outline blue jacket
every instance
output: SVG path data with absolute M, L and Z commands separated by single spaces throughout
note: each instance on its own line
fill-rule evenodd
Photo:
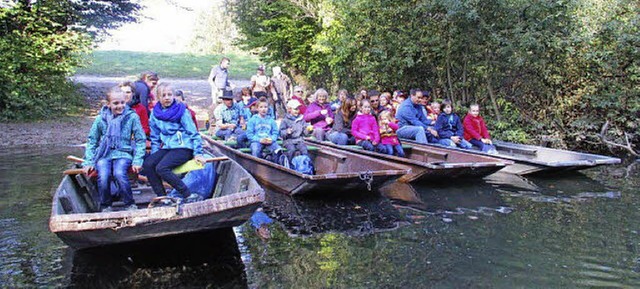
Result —
M 185 148 L 193 150 L 193 156 L 200 155 L 202 154 L 202 139 L 196 128 L 194 123 L 188 110 L 185 110 L 181 118 L 179 123 L 175 122 L 163 121 L 155 117 L 155 115 L 151 112 L 150 125 L 151 153 L 154 153 L 160 149 L 168 149 Z
M 409 97 L 399 105 L 395 116 L 398 121 L 399 128 L 407 125 L 414 126 L 423 126 L 426 130 L 429 121 L 426 117 L 422 111 L 422 106 L 418 104 L 413 103 Z
M 464 132 L 462 123 L 460 119 L 457 114 L 453 113 L 448 115 L 443 112 L 438 117 L 435 124 L 435 129 L 438 133 L 440 139 L 448 139 L 454 136 L 458 136 L 463 139 L 463 132 Z
M 256 113 L 252 113 L 250 107 L 244 107 L 243 110 L 243 116 L 246 122 L 248 122 L 248 121 L 252 116 L 257 114 L 257 111 Z M 267 116 L 272 118 L 275 119 L 275 115 L 273 109 L 274 108 L 270 105 L 268 109 Z M 238 103 L 241 104 L 241 103 L 242 102 Z
M 140 122 L 138 115 L 132 110 L 127 108 L 120 117 L 124 117 L 121 127 L 121 141 L 118 149 L 111 150 L 105 158 L 113 159 L 124 158 L 132 160 L 132 165 L 141 166 L 143 162 L 143 158 L 145 154 L 146 142 L 146 136 Z M 96 151 L 100 144 L 101 139 L 107 133 L 107 122 L 99 115 L 94 122 L 89 133 L 87 145 L 85 151 L 83 166 L 90 166 L 94 165 L 93 161 Z
M 279 134 L 278 126 L 274 119 L 268 116 L 263 118 L 258 114 L 254 114 L 249 120 L 247 124 L 247 130 L 246 134 L 250 141 L 251 142 L 259 142 L 263 138 L 269 138 L 275 142 L 278 138 Z

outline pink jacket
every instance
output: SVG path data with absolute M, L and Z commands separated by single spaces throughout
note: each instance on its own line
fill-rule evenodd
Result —
M 392 122 L 391 121 L 388 125 L 387 129 L 380 128 L 380 135 L 381 139 L 380 143 L 382 144 L 389 145 L 396 145 L 400 144 L 399 140 L 397 136 L 396 132 L 399 127 L 396 123 Z
M 376 119 L 373 115 L 367 114 L 358 114 L 352 122 L 351 132 L 355 139 L 357 143 L 363 140 L 366 140 L 367 136 L 369 136 L 372 143 L 380 143 L 380 139 L 379 128 Z

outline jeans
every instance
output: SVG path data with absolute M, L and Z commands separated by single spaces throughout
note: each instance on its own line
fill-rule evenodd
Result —
M 474 146 L 478 147 L 481 151 L 489 153 L 497 152 L 495 146 L 488 144 L 483 143 L 483 142 L 477 139 L 472 139 L 468 141 Z
M 116 159 L 108 159 L 104 158 L 97 161 L 95 168 L 98 174 L 97 183 L 101 207 L 107 207 L 112 205 L 111 182 L 110 182 L 112 175 L 117 185 L 118 189 L 118 193 L 121 197 L 122 202 L 127 206 L 134 204 L 131 188 L 127 174 L 132 161 L 131 159 L 122 158 Z
M 176 149 L 161 149 L 147 157 L 144 162 L 143 167 L 145 175 L 146 175 L 155 194 L 159 196 L 165 196 L 166 192 L 162 183 L 162 180 L 166 181 L 184 197 L 188 197 L 190 193 L 188 188 L 180 178 L 180 177 L 173 173 L 172 170 L 193 158 L 193 150 L 184 148 L 178 148 Z
M 379 144 L 377 145 L 373 145 L 371 141 L 363 140 L 361 140 L 356 144 L 362 147 L 366 150 L 369 151 L 379 152 L 384 153 L 385 149 Z
M 406 125 L 404 126 L 399 128 L 396 132 L 397 136 L 400 138 L 404 138 L 414 140 L 419 143 L 425 144 L 428 143 L 427 136 L 425 130 L 425 128 L 420 126 L 414 126 Z
M 293 159 L 295 152 L 297 151 L 302 155 L 308 155 L 308 150 L 306 144 L 302 141 L 296 143 L 292 142 L 286 142 L 282 145 L 287 149 L 286 156 L 288 157 L 289 161 Z
M 251 142 L 250 146 L 251 152 L 252 155 L 259 158 L 263 158 L 262 153 L 262 149 L 266 148 L 272 153 L 279 149 L 280 149 L 280 147 L 275 140 L 271 144 L 267 145 L 262 144 L 259 142 Z
M 217 130 L 215 134 L 217 138 L 221 138 L 227 141 L 230 137 L 234 136 L 236 137 L 237 145 L 238 148 L 242 148 L 247 146 L 248 138 L 246 135 L 246 132 L 239 127 L 234 128 L 233 130 L 229 129 L 221 129 Z
M 335 144 L 340 145 L 347 145 L 348 143 L 349 138 L 347 134 L 345 133 L 335 131 L 331 131 L 327 136 L 328 140 Z
M 401 144 L 396 145 L 388 144 L 380 144 L 381 152 L 390 155 L 394 155 L 394 149 L 395 151 L 397 156 L 400 157 L 405 157 L 405 154 Z
M 453 140 L 449 139 L 440 139 L 439 142 L 442 145 L 450 147 L 459 147 L 464 149 L 468 149 L 472 148 L 472 144 L 465 140 L 461 138 L 459 143 L 457 145 Z

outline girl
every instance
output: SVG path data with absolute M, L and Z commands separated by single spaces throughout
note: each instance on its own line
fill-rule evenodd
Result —
M 442 103 L 443 112 L 438 117 L 435 124 L 435 129 L 438 135 L 440 144 L 445 146 L 454 147 L 460 147 L 466 149 L 473 147 L 470 143 L 463 138 L 463 127 L 459 116 L 453 112 L 452 102 L 449 100 L 444 100 Z
M 88 138 L 83 164 L 84 172 L 88 174 L 94 168 L 98 174 L 97 184 L 100 197 L 100 208 L 102 212 L 112 212 L 112 198 L 110 180 L 112 176 L 117 184 L 118 192 L 125 206 L 125 210 L 137 210 L 132 194 L 131 188 L 127 174 L 130 166 L 133 172 L 137 173 L 141 170 L 142 160 L 145 153 L 146 137 L 137 114 L 126 106 L 126 98 L 120 87 L 116 86 L 107 92 L 107 105 L 102 108 L 91 128 Z M 135 147 L 131 144 L 133 138 Z
M 327 101 L 328 97 L 328 93 L 325 89 L 321 88 L 314 93 L 316 100 L 308 106 L 304 115 L 304 120 L 310 123 L 314 127 L 313 136 L 319 141 L 325 140 L 325 133 L 331 129 L 331 125 L 334 119 L 334 115 L 331 110 L 330 105 Z
M 353 98 L 347 98 L 342 104 L 335 117 L 334 123 L 331 130 L 329 131 L 328 138 L 333 143 L 340 145 L 354 144 L 355 140 L 351 133 L 352 122 L 356 115 L 357 111 L 357 101 Z
M 338 92 L 338 96 L 336 100 L 335 101 L 331 103 L 331 110 L 335 112 L 334 113 L 341 107 L 344 102 L 348 97 L 348 91 L 345 89 L 340 89 Z
M 380 140 L 379 128 L 375 117 L 371 115 L 371 106 L 369 100 L 364 99 L 360 102 L 361 104 L 360 112 L 353 121 L 351 130 L 352 134 L 355 138 L 356 144 L 362 147 L 366 150 L 375 151 L 378 147 Z
M 471 104 L 468 113 L 465 117 L 463 122 L 464 132 L 464 139 L 470 142 L 474 146 L 478 147 L 481 151 L 493 154 L 497 153 L 495 146 L 493 146 L 490 136 L 483 118 L 479 114 L 479 104 Z
M 201 164 L 206 163 L 202 153 L 202 143 L 201 138 L 184 104 L 175 100 L 172 86 L 162 82 L 157 89 L 159 101 L 153 108 L 150 119 L 151 139 L 151 153 L 145 160 L 143 166 L 153 191 L 159 196 L 164 196 L 166 193 L 162 183 L 163 179 L 182 195 L 186 202 L 200 201 L 203 197 L 198 194 L 190 194 L 189 189 L 179 177 L 173 173 L 172 169 L 192 159 Z M 171 200 L 165 200 L 164 205 L 171 205 Z
M 385 110 L 380 113 L 378 121 L 379 125 L 380 136 L 381 140 L 380 141 L 381 151 L 389 155 L 393 155 L 395 150 L 397 156 L 402 157 L 406 157 L 401 144 L 397 136 L 396 132 L 399 127 L 395 122 L 395 120 L 389 110 Z
M 392 115 L 396 114 L 393 111 L 393 107 L 391 104 L 391 96 L 389 92 L 385 92 L 381 94 L 379 99 L 380 103 L 380 107 L 384 110 L 388 110 L 392 111 Z

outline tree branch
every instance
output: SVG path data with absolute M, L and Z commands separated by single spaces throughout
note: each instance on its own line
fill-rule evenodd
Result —
M 603 126 L 599 135 L 598 135 L 602 142 L 606 145 L 610 147 L 616 147 L 624 149 L 634 156 L 638 157 L 640 154 L 633 149 L 632 145 L 629 140 L 629 136 L 627 132 L 623 133 L 625 134 L 626 145 L 616 143 L 612 141 L 607 140 L 606 137 L 606 133 L 608 130 L 610 122 L 608 119 Z

